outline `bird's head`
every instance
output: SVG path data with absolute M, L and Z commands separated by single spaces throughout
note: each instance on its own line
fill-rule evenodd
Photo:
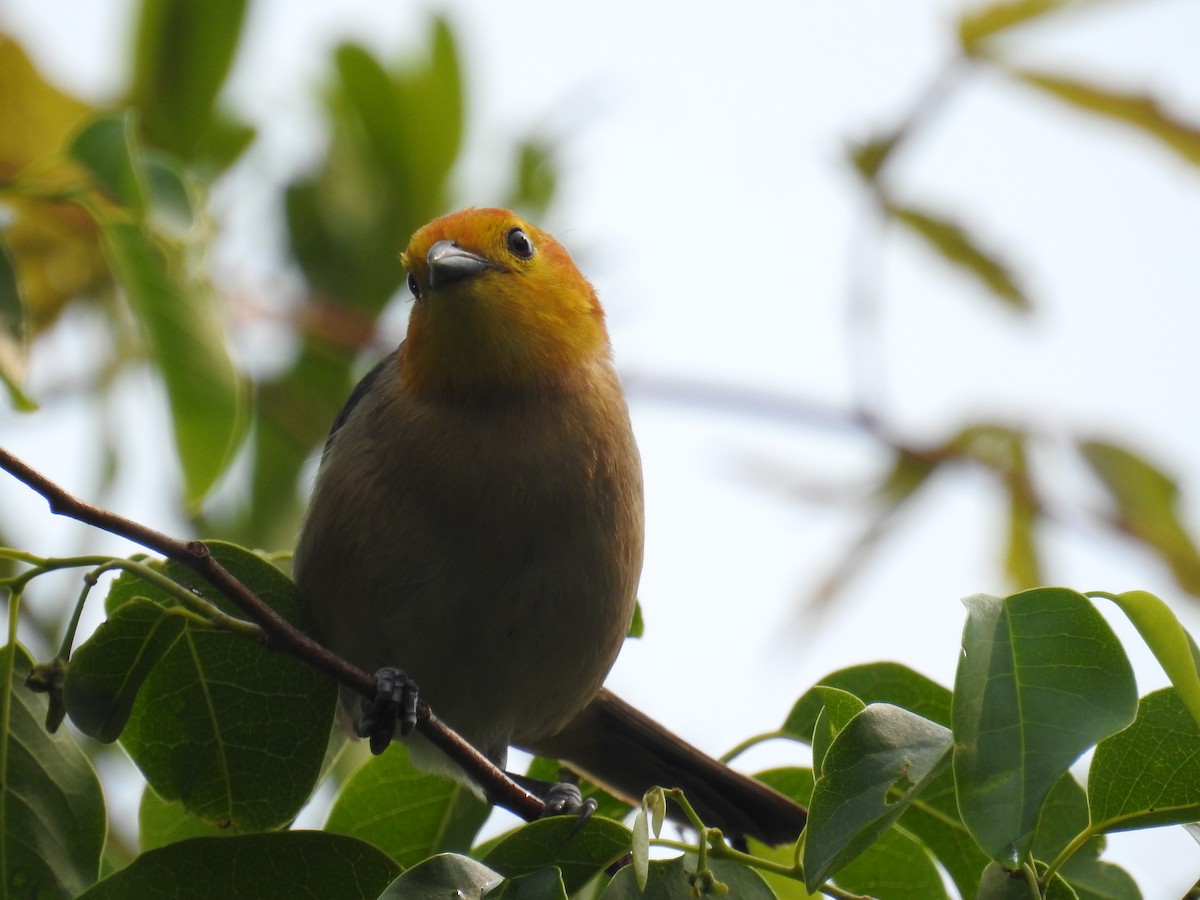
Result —
M 485 396 L 494 392 L 554 385 L 586 363 L 609 352 L 603 314 L 594 291 L 565 250 L 552 236 L 503 209 L 468 209 L 436 219 L 416 232 L 401 256 L 415 301 L 400 362 L 403 378 L 415 392 L 434 395 Z

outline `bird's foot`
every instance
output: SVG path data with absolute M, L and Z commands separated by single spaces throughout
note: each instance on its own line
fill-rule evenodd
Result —
M 578 786 L 567 782 L 559 782 L 550 786 L 542 797 L 545 807 L 541 818 L 564 815 L 574 815 L 578 818 L 571 831 L 573 835 L 588 821 L 598 808 L 597 801 L 593 798 L 584 799 Z
M 372 698 L 364 698 L 362 702 L 362 715 L 355 728 L 357 735 L 369 739 L 371 752 L 375 755 L 383 753 L 391 742 L 398 727 L 402 736 L 406 736 L 416 726 L 417 714 L 418 686 L 399 669 L 385 666 L 376 672 L 376 695 Z

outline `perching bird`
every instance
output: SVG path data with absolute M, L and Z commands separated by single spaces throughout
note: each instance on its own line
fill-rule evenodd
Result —
M 370 672 L 390 665 L 403 670 L 442 720 L 502 768 L 510 744 L 555 758 L 634 803 L 652 786 L 681 787 L 706 823 L 775 843 L 794 840 L 806 822 L 803 809 L 769 788 L 714 761 L 601 688 L 630 624 L 642 562 L 643 509 L 640 461 L 596 293 L 556 239 L 504 209 L 469 209 L 434 220 L 416 232 L 402 256 L 414 300 L 406 340 L 359 383 L 333 425 L 294 558 L 295 579 L 319 640 Z M 416 732 L 406 739 L 414 761 L 424 769 L 463 774 Z M 361 698 L 343 693 L 343 706 L 362 727 Z

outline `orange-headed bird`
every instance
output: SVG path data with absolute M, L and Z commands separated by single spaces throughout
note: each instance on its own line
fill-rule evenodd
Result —
M 443 721 L 502 768 L 510 744 L 558 759 L 633 803 L 651 786 L 680 787 L 706 823 L 777 844 L 795 839 L 806 821 L 803 809 L 765 786 L 711 759 L 601 687 L 632 620 L 643 552 L 642 474 L 624 395 L 613 366 L 602 309 L 591 286 L 556 239 L 503 209 L 469 209 L 436 219 L 416 232 L 402 255 L 414 301 L 405 342 L 362 379 L 333 425 L 296 552 L 294 570 L 301 597 L 324 644 L 365 669 L 400 668 Z M 416 732 L 406 739 L 414 761 L 424 769 L 463 774 Z M 361 734 L 379 725 L 355 696 L 342 697 Z

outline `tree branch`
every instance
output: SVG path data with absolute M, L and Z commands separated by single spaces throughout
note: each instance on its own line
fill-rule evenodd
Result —
M 376 696 L 376 678 L 336 654 L 295 627 L 237 579 L 214 558 L 206 544 L 198 540 L 182 541 L 112 512 L 83 502 L 0 446 L 0 470 L 6 471 L 44 498 L 53 514 L 65 516 L 127 539 L 193 569 L 262 628 L 266 648 L 293 656 L 365 696 Z M 490 800 L 528 821 L 538 818 L 544 811 L 543 801 L 520 786 L 438 718 L 424 701 L 419 701 L 417 730 L 464 770 L 486 792 Z

